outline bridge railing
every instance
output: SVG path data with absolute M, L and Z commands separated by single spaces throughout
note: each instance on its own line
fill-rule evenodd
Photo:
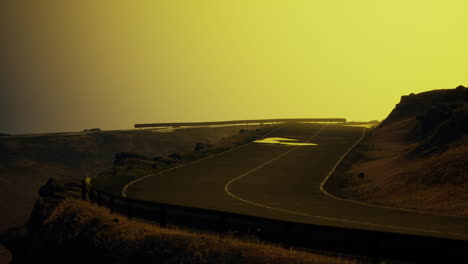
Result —
M 82 181 L 82 199 L 109 209 L 111 213 L 119 213 L 125 215 L 129 218 L 138 218 L 153 221 L 165 228 L 173 226 L 187 227 L 192 229 L 225 234 L 254 237 L 260 240 L 276 243 L 287 246 L 292 246 L 320 251 L 335 252 L 360 256 L 367 256 L 378 259 L 417 260 L 446 262 L 451 259 L 461 258 L 465 260 L 468 255 L 468 241 L 403 234 L 369 230 L 355 229 L 285 221 L 221 211 L 162 203 L 145 201 L 127 198 L 109 193 L 92 186 L 89 178 Z
M 291 118 L 287 119 L 268 119 L 246 120 L 219 121 L 211 122 L 190 122 L 168 123 L 153 123 L 139 124 L 135 124 L 135 128 L 164 127 L 194 126 L 199 126 L 222 125 L 234 125 L 249 124 L 253 124 L 284 123 L 288 123 L 311 122 L 320 122 L 341 123 L 345 123 L 347 119 L 343 118 Z

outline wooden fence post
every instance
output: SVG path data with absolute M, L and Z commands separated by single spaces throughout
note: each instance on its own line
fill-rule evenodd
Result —
M 226 215 L 223 213 L 222 212 L 219 216 L 218 222 L 217 231 L 221 233 L 221 234 L 225 232 L 226 230 Z
M 111 214 L 114 213 L 114 196 L 111 196 L 109 200 L 108 207 Z
M 160 226 L 166 228 L 167 226 L 167 210 L 166 206 L 162 205 L 160 207 Z
M 102 196 L 101 191 L 98 190 L 97 193 L 97 203 L 100 208 L 102 205 Z
M 87 189 L 86 191 L 87 187 L 86 181 L 84 178 L 82 181 L 82 200 L 86 200 L 87 196 L 86 198 L 87 194 Z
M 129 199 L 128 201 L 127 208 L 127 216 L 130 220 L 132 217 L 132 203 Z
M 376 264 L 381 263 L 380 258 L 380 240 L 378 235 L 376 234 L 372 234 L 371 236 L 369 248 L 370 251 L 371 263 Z
M 94 204 L 94 188 L 92 187 L 90 187 L 89 197 L 92 204 L 93 202 Z

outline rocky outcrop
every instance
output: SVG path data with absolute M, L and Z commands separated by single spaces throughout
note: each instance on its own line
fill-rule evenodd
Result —
M 38 229 L 44 222 L 53 210 L 65 196 L 65 188 L 62 182 L 60 182 L 53 178 L 50 178 L 45 185 L 40 188 L 38 197 L 33 208 L 31 215 L 27 223 L 27 226 L 30 231 L 37 231 Z
M 420 116 L 431 110 L 434 106 L 443 105 L 454 105 L 463 104 L 468 101 L 468 89 L 460 85 L 459 88 L 453 89 L 436 90 L 425 92 L 418 94 L 412 94 L 401 97 L 401 101 L 396 106 L 387 118 L 381 123 L 381 127 L 391 123 L 409 118 L 415 118 L 416 116 Z
M 453 146 L 463 144 L 463 139 L 464 135 L 468 134 L 468 102 L 466 105 L 460 104 L 442 105 L 434 107 L 424 114 L 417 117 L 418 123 L 413 131 L 414 135 L 418 135 L 423 141 L 423 143 L 411 153 L 413 154 L 418 155 L 428 155 L 434 153 L 439 153 L 444 151 Z
M 146 160 L 147 158 L 143 156 L 131 153 L 124 152 L 120 152 L 115 155 L 114 163 L 114 167 L 125 166 L 125 165 L 134 164 L 139 162 L 142 160 Z
M 201 142 L 197 143 L 196 144 L 194 150 L 194 151 L 198 152 L 209 148 L 212 147 L 212 144 L 200 143 Z
M 439 153 L 444 151 L 455 145 L 459 144 L 464 135 L 468 133 L 468 89 L 463 86 L 459 86 L 455 89 L 436 90 L 425 92 L 418 94 L 411 94 L 407 96 L 402 96 L 401 100 L 387 118 L 381 123 L 380 128 L 400 121 L 407 120 L 407 124 L 411 129 L 406 135 L 406 139 L 413 142 L 417 142 L 421 145 L 409 152 L 412 155 L 428 155 L 432 153 Z

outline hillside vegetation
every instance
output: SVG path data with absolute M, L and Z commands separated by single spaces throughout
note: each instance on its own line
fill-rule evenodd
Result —
M 130 220 L 118 214 L 110 214 L 108 210 L 78 199 L 79 195 L 79 185 L 71 183 L 64 183 L 50 179 L 47 184 L 41 188 L 39 197 L 34 208 L 30 219 L 25 227 L 10 231 L 0 241 L 12 250 L 15 263 L 172 263 L 217 263 L 293 263 L 369 263 L 366 258 L 356 259 L 344 256 L 329 256 L 282 248 L 276 245 L 260 243 L 251 239 L 242 240 L 226 235 L 222 236 L 208 233 L 196 233 L 179 229 L 167 229 L 136 220 Z
M 462 86 L 455 89 L 437 90 L 402 97 L 401 101 L 379 127 L 372 131 L 368 135 L 349 157 L 344 160 L 326 186 L 328 190 L 336 195 L 369 203 L 441 214 L 468 216 L 468 89 Z

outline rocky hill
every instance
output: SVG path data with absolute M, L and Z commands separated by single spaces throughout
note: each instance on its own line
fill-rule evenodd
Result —
M 375 130 L 371 131 L 362 143 L 344 162 L 332 178 L 327 187 L 330 191 L 340 196 L 371 203 L 442 214 L 461 215 L 468 216 L 468 89 L 462 86 L 453 89 L 437 90 L 403 96 L 391 113 Z
M 460 86 L 455 89 L 449 90 L 437 90 L 421 93 L 417 95 L 402 96 L 401 101 L 381 125 L 381 127 L 400 121 L 407 120 L 413 120 L 408 124 L 414 128 L 407 133 L 408 140 L 422 141 L 422 144 L 412 151 L 412 154 L 419 155 L 428 155 L 435 152 L 440 153 L 461 142 L 459 142 L 468 132 L 468 89 L 462 86 Z

